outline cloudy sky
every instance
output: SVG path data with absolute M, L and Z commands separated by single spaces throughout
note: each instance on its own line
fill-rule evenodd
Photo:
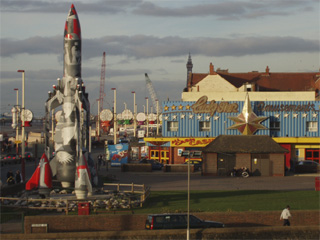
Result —
M 63 34 L 65 21 L 71 4 L 75 5 L 80 21 L 82 33 L 82 76 L 88 91 L 93 114 L 97 112 L 96 100 L 99 96 L 102 55 L 106 51 L 106 71 L 104 108 L 113 108 L 113 92 L 110 88 L 117 88 L 117 111 L 122 111 L 126 105 L 133 110 L 133 94 L 130 92 L 135 91 L 139 111 L 143 111 L 146 97 L 150 97 L 146 87 L 144 73 L 148 73 L 160 101 L 181 99 L 181 93 L 186 84 L 187 71 L 186 66 L 189 52 L 191 53 L 194 73 L 208 73 L 210 61 L 216 68 L 227 69 L 231 72 L 265 71 L 267 65 L 271 72 L 318 72 L 320 67 L 319 52 L 319 0 L 167 0 L 84 0 L 80 1 L 36 0 L 0 0 L 1 22 L 0 56 L 1 66 L 1 113 L 10 111 L 16 100 L 14 88 L 19 88 L 19 97 L 21 102 L 21 74 L 16 71 L 23 68 L 26 73 L 26 85 L 25 100 L 26 108 L 32 110 L 37 117 L 44 116 L 44 103 L 57 78 L 62 77 L 63 66 Z

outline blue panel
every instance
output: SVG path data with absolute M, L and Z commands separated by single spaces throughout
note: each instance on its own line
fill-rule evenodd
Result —
M 259 130 L 254 134 L 259 135 L 267 135 L 279 137 L 300 137 L 304 136 L 311 137 L 318 137 L 319 135 L 320 120 L 319 115 L 319 101 L 269 101 L 261 102 L 256 102 L 251 102 L 252 108 L 256 115 L 267 117 L 267 119 L 260 123 L 267 128 L 266 130 Z M 244 102 L 240 101 L 230 101 L 229 104 L 238 103 L 238 113 L 215 112 L 211 117 L 209 113 L 203 113 L 195 114 L 190 107 L 196 102 L 169 101 L 162 104 L 163 111 L 162 115 L 163 121 L 162 135 L 165 137 L 207 137 L 205 136 L 214 137 L 225 134 L 230 135 L 242 135 L 238 130 L 228 129 L 231 126 L 235 123 L 227 117 L 235 117 L 239 115 L 243 108 Z M 199 131 L 199 122 L 201 121 L 205 121 L 207 116 L 210 116 L 211 127 L 210 131 Z M 178 132 L 167 132 L 167 121 L 178 121 L 179 127 Z M 308 121 L 318 122 L 318 132 L 311 132 L 307 131 L 307 123 Z M 269 131 L 271 119 L 276 120 L 280 122 L 280 131 Z M 201 116 L 201 120 L 196 117 Z M 189 117 L 193 114 L 193 118 Z M 168 119 L 164 120 L 166 116 Z M 216 102 L 219 104 L 222 102 Z

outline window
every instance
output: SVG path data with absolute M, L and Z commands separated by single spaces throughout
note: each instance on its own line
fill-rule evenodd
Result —
M 178 131 L 178 122 L 176 121 L 168 121 L 168 131 Z
M 278 121 L 270 121 L 270 131 L 280 131 L 280 122 Z
M 200 131 L 210 131 L 210 121 L 203 121 L 199 122 L 199 127 Z
M 313 121 L 314 122 L 307 122 L 307 131 L 310 132 L 317 132 L 318 130 L 318 123 Z

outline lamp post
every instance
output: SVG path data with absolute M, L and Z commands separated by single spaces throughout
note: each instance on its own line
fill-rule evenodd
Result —
M 159 102 L 157 98 L 156 102 L 156 106 L 157 104 L 156 109 L 156 121 L 157 127 L 156 129 L 157 133 L 157 137 L 159 134 Z
M 21 156 L 22 154 L 21 165 L 21 172 L 23 182 L 25 179 L 25 71 L 23 70 L 16 71 L 22 73 L 22 104 L 21 108 L 22 132 L 22 151 Z
M 116 88 L 114 88 L 110 89 L 114 91 L 114 144 L 118 143 L 117 142 L 117 120 L 116 105 Z
M 191 239 L 190 238 L 190 158 L 193 157 L 201 157 L 201 151 L 197 151 L 191 152 L 188 150 L 186 151 L 182 151 L 181 156 L 186 157 L 188 157 L 188 192 L 187 209 L 187 240 Z
M 19 103 L 19 95 L 18 88 L 14 88 L 14 91 L 16 91 L 16 108 L 17 112 L 16 117 L 17 118 L 16 121 L 17 125 L 16 126 L 16 153 L 18 156 L 19 152 L 19 146 L 18 142 L 19 136 L 19 113 L 18 115 L 19 111 L 18 107 Z
M 147 128 L 147 133 L 146 135 L 148 138 L 149 134 L 149 125 L 148 110 L 148 97 L 144 98 L 146 99 L 146 114 Z
M 134 99 L 133 105 L 134 111 L 133 119 L 134 123 L 134 137 L 136 137 L 136 95 L 135 91 L 132 91 Z
M 98 117 L 97 121 L 97 125 L 96 129 L 98 140 L 99 142 L 100 138 L 99 140 L 100 136 L 100 99 L 97 99 L 98 103 L 98 114 L 97 119 Z

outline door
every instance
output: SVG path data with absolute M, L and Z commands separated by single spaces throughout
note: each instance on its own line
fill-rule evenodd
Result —
M 270 167 L 269 154 L 252 154 L 251 157 L 251 167 L 252 171 L 251 171 L 253 176 L 270 176 Z
M 220 153 L 222 154 L 218 154 L 218 160 L 217 164 L 218 170 L 218 176 L 227 176 L 232 171 L 235 166 L 236 159 L 236 155 L 234 154 L 226 154 Z

